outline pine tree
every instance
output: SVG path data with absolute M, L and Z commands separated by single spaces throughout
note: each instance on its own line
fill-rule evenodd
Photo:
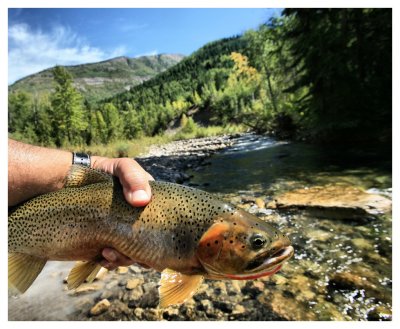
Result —
M 55 133 L 55 142 L 58 147 L 66 143 L 73 144 L 83 143 L 83 133 L 87 126 L 87 119 L 86 121 L 82 101 L 82 97 L 72 84 L 72 77 L 68 71 L 64 67 L 56 66 L 52 71 L 54 76 L 55 86 L 55 90 L 51 95 L 51 103 L 53 110 L 53 126 Z

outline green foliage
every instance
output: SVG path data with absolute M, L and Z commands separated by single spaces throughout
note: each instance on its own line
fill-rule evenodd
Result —
M 227 134 L 232 134 L 246 131 L 245 127 L 239 125 L 231 124 L 224 126 L 208 126 L 206 127 L 198 125 L 194 122 L 190 130 L 181 130 L 175 134 L 171 136 L 173 140 L 182 140 L 186 139 L 199 138 L 215 136 Z
M 9 93 L 8 104 L 9 111 L 8 120 L 8 129 L 9 133 L 15 133 L 17 132 L 23 134 L 26 128 L 28 122 L 29 122 L 32 115 L 31 110 L 32 102 L 31 98 L 28 94 L 24 92 L 18 93 Z
M 303 126 L 315 139 L 347 141 L 369 139 L 381 139 L 390 141 L 391 137 L 392 87 L 392 9 L 288 9 L 283 12 L 287 18 L 285 26 L 284 38 L 289 47 L 291 58 L 290 65 L 298 65 L 298 75 L 291 85 L 290 90 L 295 91 L 306 87 L 309 91 L 298 103 L 304 114 Z
M 291 9 L 283 11 L 285 15 L 241 36 L 224 39 L 208 44 L 178 63 L 149 80 L 126 91 L 97 103 L 83 99 L 72 84 L 72 77 L 64 68 L 56 67 L 53 74 L 57 84 L 50 98 L 33 96 L 23 92 L 11 92 L 9 98 L 9 133 L 13 136 L 45 145 L 114 145 L 116 154 L 131 154 L 132 146 L 117 141 L 144 140 L 149 136 L 161 136 L 166 129 L 180 125 L 180 130 L 173 138 L 194 138 L 248 127 L 258 132 L 267 132 L 283 138 L 306 137 L 319 141 L 376 139 L 391 140 L 391 9 Z M 100 76 L 105 68 L 129 66 L 145 76 L 151 69 L 162 70 L 162 65 L 152 59 L 131 60 L 120 58 L 99 66 L 81 66 L 85 74 Z
M 53 75 L 56 83 L 55 90 L 51 95 L 52 117 L 52 121 L 56 145 L 60 146 L 66 143 L 73 144 L 80 144 L 83 142 L 82 133 L 87 127 L 82 101 L 82 97 L 72 85 L 72 77 L 66 69 L 60 66 L 56 66 L 53 70 Z

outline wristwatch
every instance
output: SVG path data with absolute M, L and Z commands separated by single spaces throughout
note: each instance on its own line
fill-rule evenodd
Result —
M 91 165 L 91 159 L 89 154 L 77 152 L 73 152 L 73 155 L 72 164 L 76 164 L 81 165 L 88 167 L 92 166 Z

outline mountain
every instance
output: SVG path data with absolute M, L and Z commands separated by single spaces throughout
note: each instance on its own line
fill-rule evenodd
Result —
M 66 66 L 66 68 L 72 75 L 74 79 L 74 85 L 88 101 L 97 101 L 101 99 L 110 97 L 116 94 L 130 89 L 130 88 L 150 79 L 160 73 L 180 62 L 185 56 L 178 54 L 163 54 L 152 56 L 144 56 L 136 58 L 119 57 L 100 62 L 71 66 Z M 23 91 L 33 94 L 49 93 L 53 87 L 53 78 L 51 68 L 35 74 L 30 75 L 17 81 L 8 87 L 10 92 Z
M 145 134 L 152 135 L 164 131 L 172 120 L 177 120 L 190 109 L 192 113 L 196 112 L 196 119 L 209 122 L 210 116 L 216 113 L 208 110 L 205 115 L 204 110 L 210 109 L 210 100 L 215 99 L 215 93 L 224 86 L 228 78 L 227 73 L 233 65 L 231 60 L 227 60 L 231 54 L 237 52 L 247 55 L 248 51 L 248 40 L 243 36 L 239 35 L 208 43 L 174 66 L 139 85 L 133 87 L 128 91 L 123 92 L 101 101 L 105 103 L 111 103 L 121 111 L 130 111 L 127 104 L 135 110 L 135 116 L 141 118 L 141 126 Z

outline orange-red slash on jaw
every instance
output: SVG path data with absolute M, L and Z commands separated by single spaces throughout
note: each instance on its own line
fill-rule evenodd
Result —
M 283 265 L 279 265 L 270 271 L 267 271 L 251 275 L 241 275 L 225 274 L 226 277 L 233 280 L 249 280 L 256 279 L 261 277 L 270 276 L 274 274 L 280 270 L 282 266 Z

